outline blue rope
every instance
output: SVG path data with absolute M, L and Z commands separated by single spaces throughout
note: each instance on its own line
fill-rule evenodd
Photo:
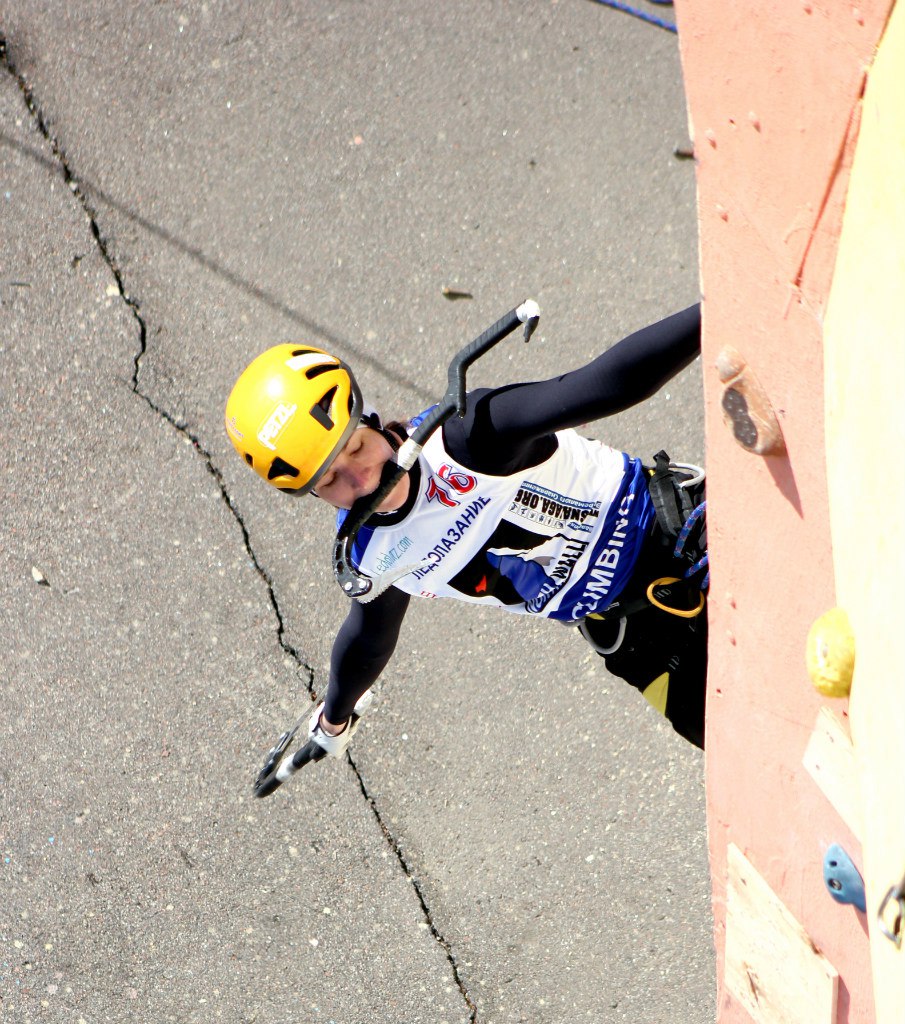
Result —
M 649 23 L 667 30 L 677 34 L 677 27 L 675 24 L 668 22 L 646 12 L 622 3 L 617 0 L 593 0 L 595 2 L 623 12 L 639 18 Z M 673 0 L 650 0 L 650 2 L 665 5 L 671 4 Z
M 674 550 L 673 558 L 678 558 L 682 556 L 686 542 L 697 521 L 706 513 L 706 500 L 698 505 L 690 514 L 678 535 Z M 709 582 L 709 555 L 707 552 L 684 573 L 684 578 L 689 579 L 702 569 L 708 566 L 708 570 L 700 586 L 702 590 L 707 589 Z
M 684 573 L 684 578 L 688 579 L 703 568 L 708 566 L 708 570 L 700 585 L 700 590 L 706 590 L 709 585 L 709 554 L 706 554 Z
M 689 535 L 695 524 L 706 511 L 706 500 L 698 505 L 689 515 L 684 525 L 678 534 L 673 556 L 675 558 L 679 558 L 682 554 Z

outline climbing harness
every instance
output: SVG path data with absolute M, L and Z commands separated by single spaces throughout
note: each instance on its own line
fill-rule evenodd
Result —
M 682 618 L 693 618 L 703 611 L 705 599 L 704 593 L 709 585 L 709 558 L 706 546 L 706 500 L 696 501 L 701 492 L 704 479 L 704 470 L 689 464 L 671 463 L 666 452 L 662 450 L 654 456 L 655 467 L 650 473 L 649 489 L 664 544 L 672 544 L 672 559 L 680 564 L 688 563 L 681 577 L 671 575 L 657 578 L 645 588 L 645 596 L 650 603 L 661 610 Z M 697 589 L 696 607 L 684 608 L 665 602 L 663 598 L 671 595 L 668 586 L 690 594 Z
M 704 471 L 695 465 L 672 463 L 664 450 L 655 454 L 653 467 L 647 467 L 649 491 L 657 519 L 641 553 L 635 575 L 617 601 L 601 612 L 591 614 L 578 624 L 580 634 L 606 662 L 608 671 L 630 684 L 689 741 L 703 748 L 704 676 L 706 661 L 707 618 L 705 611 L 709 577 L 706 541 L 706 503 L 703 499 Z M 664 614 L 644 615 L 653 610 Z
M 696 501 L 695 495 L 700 494 L 705 477 L 704 470 L 692 464 L 671 462 L 666 452 L 662 450 L 654 456 L 654 467 L 649 469 L 649 490 L 655 511 L 661 544 L 671 546 L 671 561 L 674 572 L 685 565 L 682 575 L 663 575 L 629 588 L 630 592 L 603 611 L 592 614 L 587 618 L 601 620 L 619 620 L 652 607 L 680 618 L 695 618 L 703 612 L 706 601 L 705 592 L 709 586 L 709 558 L 706 547 L 706 500 Z M 618 649 L 621 636 L 610 645 L 601 646 L 592 640 L 585 627 L 580 630 L 598 653 L 609 654 Z M 672 598 L 685 597 L 684 606 Z
M 671 463 L 667 453 L 662 449 L 654 457 L 655 468 L 648 470 L 650 475 L 649 492 L 657 514 L 657 519 L 666 537 L 682 541 L 683 548 L 692 524 L 688 521 L 694 510 L 692 488 L 704 483 L 704 470 L 691 464 Z M 680 471 L 694 471 L 691 476 Z

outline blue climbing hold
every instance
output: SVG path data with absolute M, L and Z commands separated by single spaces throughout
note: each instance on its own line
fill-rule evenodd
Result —
M 863 879 L 849 856 L 843 848 L 837 844 L 832 844 L 827 851 L 823 863 L 824 881 L 832 898 L 840 903 L 853 905 L 862 912 L 866 911 L 865 889 Z

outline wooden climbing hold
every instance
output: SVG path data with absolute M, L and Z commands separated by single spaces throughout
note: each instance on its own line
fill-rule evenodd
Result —
M 730 427 L 737 442 L 745 449 L 755 454 L 770 455 L 782 454 L 785 450 L 785 445 L 777 418 L 765 391 L 739 352 L 731 346 L 726 346 L 718 354 L 716 365 L 720 381 L 724 386 L 721 404 L 724 422 Z
M 842 608 L 833 608 L 822 615 L 813 623 L 807 639 L 806 658 L 808 672 L 816 689 L 826 697 L 846 697 L 850 693 L 854 668 L 855 650 L 854 638 L 848 616 Z

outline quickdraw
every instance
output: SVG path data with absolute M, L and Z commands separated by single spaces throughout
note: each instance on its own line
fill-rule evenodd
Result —
M 709 587 L 709 556 L 706 546 L 706 500 L 694 503 L 693 492 L 704 481 L 704 470 L 689 464 L 671 463 L 666 452 L 662 450 L 654 456 L 655 467 L 650 473 L 649 489 L 660 529 L 667 541 L 674 541 L 672 555 L 674 559 L 691 561 L 681 578 L 663 577 L 652 582 L 646 589 L 646 599 L 654 606 L 665 612 L 685 618 L 693 618 L 701 613 L 706 599 L 704 593 Z M 690 583 L 705 569 L 705 574 L 697 585 L 700 592 L 698 606 L 693 609 L 680 609 L 666 604 L 657 598 L 656 587 L 686 581 Z

